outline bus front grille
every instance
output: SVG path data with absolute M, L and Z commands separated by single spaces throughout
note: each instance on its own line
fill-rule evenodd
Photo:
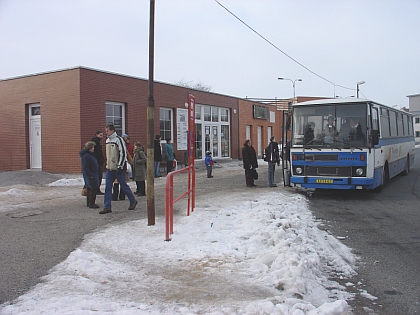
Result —
M 347 177 L 351 177 L 352 173 L 352 168 L 350 167 L 324 167 L 310 166 L 306 166 L 305 169 L 305 176 L 327 176 Z
M 338 161 L 338 154 L 305 154 L 305 161 Z

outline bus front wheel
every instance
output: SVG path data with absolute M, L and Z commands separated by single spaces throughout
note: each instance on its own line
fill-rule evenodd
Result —
M 375 192 L 380 193 L 387 184 L 389 180 L 389 173 L 388 164 L 386 163 L 383 168 L 382 171 L 382 179 L 381 184 L 374 189 Z
M 383 178 L 382 182 L 383 186 L 386 186 L 389 182 L 389 170 L 388 163 L 385 163 L 383 171 Z

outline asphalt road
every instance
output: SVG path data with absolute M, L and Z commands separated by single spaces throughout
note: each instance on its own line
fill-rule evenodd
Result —
M 420 314 L 420 150 L 416 149 L 416 162 L 407 176 L 397 176 L 379 193 L 368 191 L 315 191 L 310 197 L 309 207 L 317 218 L 325 222 L 325 228 L 334 235 L 344 238 L 342 242 L 351 248 L 360 258 L 358 276 L 351 282 L 362 283 L 353 290 L 365 290 L 370 294 L 378 298 L 374 300 L 368 297 L 358 299 L 350 303 L 354 308 L 354 314 L 370 314 L 368 310 L 374 310 L 376 314 L 387 315 L 409 315 Z

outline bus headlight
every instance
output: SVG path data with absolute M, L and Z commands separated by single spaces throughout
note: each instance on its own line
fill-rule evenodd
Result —
M 363 175 L 363 169 L 361 168 L 357 168 L 356 170 L 356 174 L 359 176 Z
M 296 169 L 296 173 L 300 175 L 301 175 L 303 171 L 301 167 L 297 167 Z

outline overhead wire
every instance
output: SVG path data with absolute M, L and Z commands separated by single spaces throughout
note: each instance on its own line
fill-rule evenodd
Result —
M 290 59 L 297 64 L 302 67 L 309 72 L 313 74 L 323 80 L 335 86 L 351 90 L 356 90 L 353 88 L 351 88 L 336 84 L 313 71 L 298 61 L 278 47 L 245 22 L 226 7 L 217 0 L 213 0 L 218 4 L 248 28 L 260 37 L 270 45 Z

